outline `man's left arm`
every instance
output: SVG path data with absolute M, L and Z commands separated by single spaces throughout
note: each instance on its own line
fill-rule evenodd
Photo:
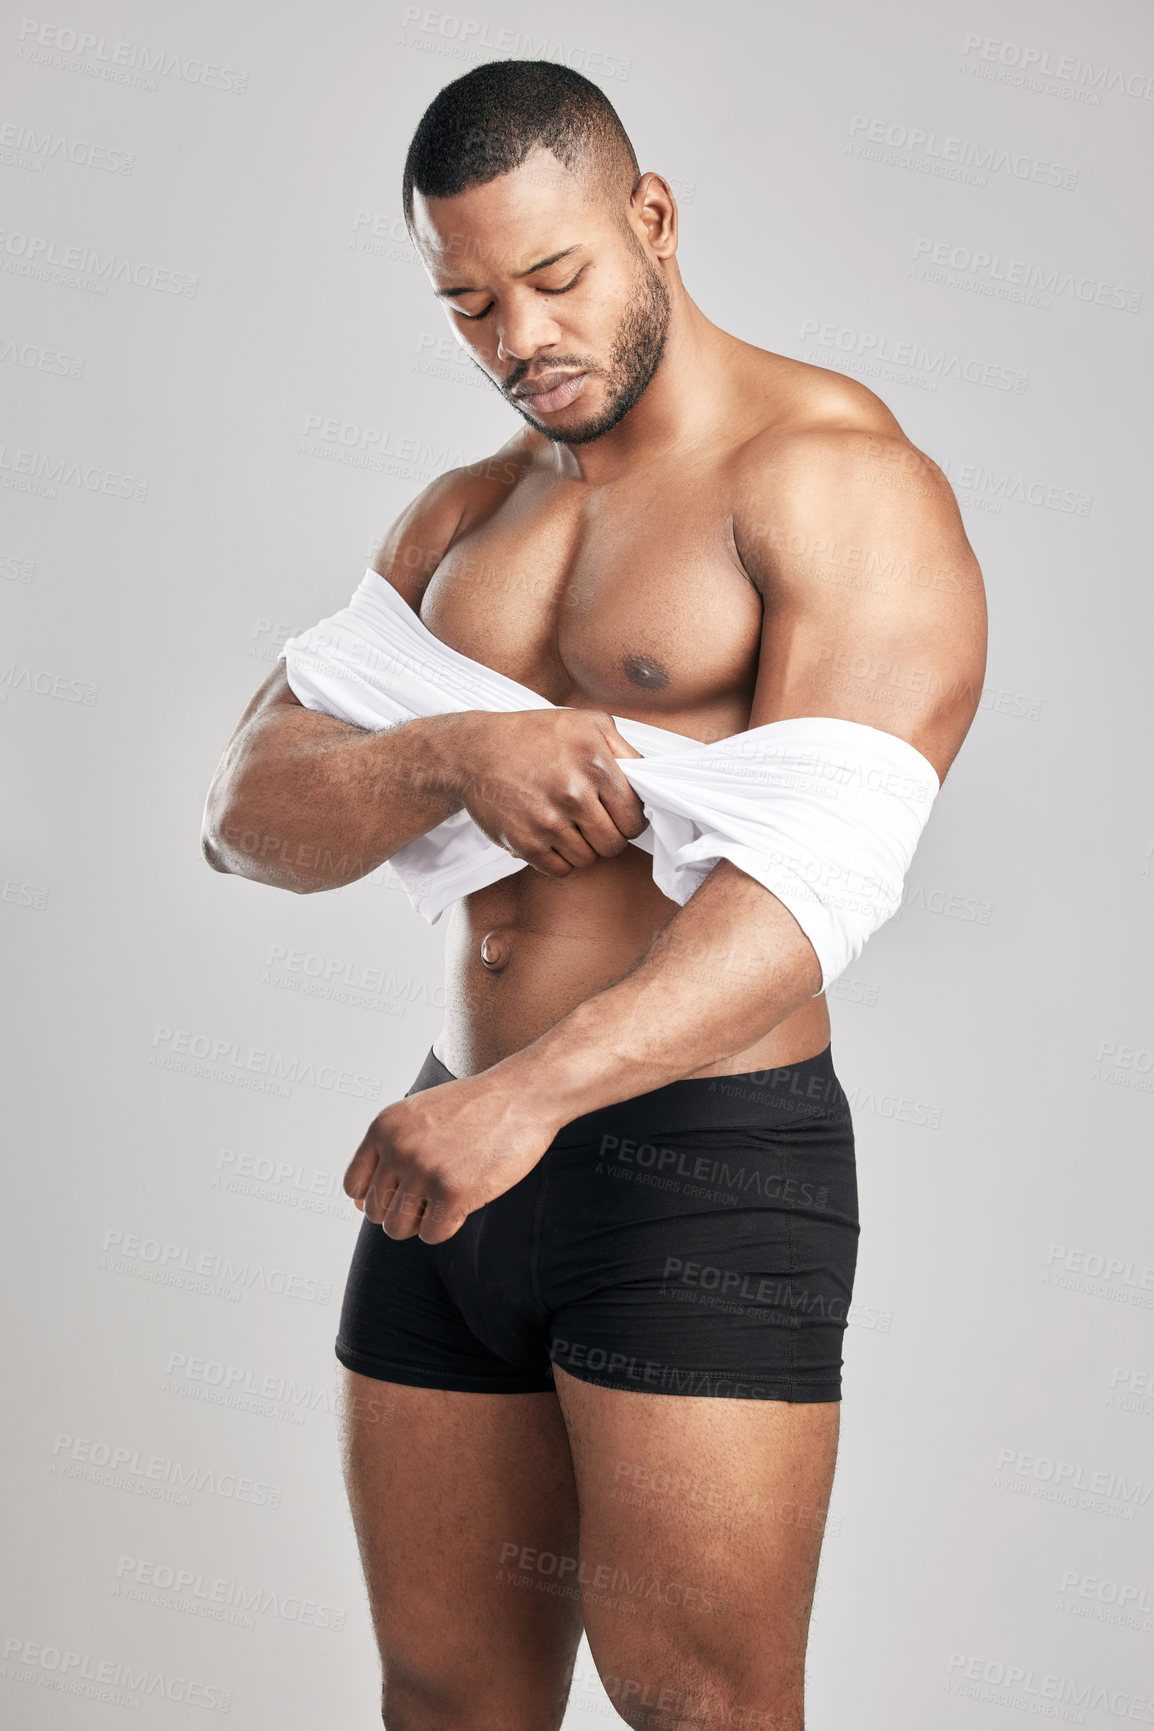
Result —
M 764 600 L 758 677 L 748 727 L 799 717 L 829 717 L 866 724 L 912 744 L 943 779 L 967 732 L 979 701 L 985 665 L 986 615 L 982 578 L 948 483 L 937 466 L 903 439 L 847 429 L 804 434 L 750 466 L 733 526 L 737 551 Z M 748 1047 L 819 992 L 823 974 L 813 946 L 783 902 L 729 860 L 722 858 L 624 976 L 589 999 L 502 1065 L 520 1072 L 528 1096 L 546 1098 L 569 1118 L 670 1082 Z

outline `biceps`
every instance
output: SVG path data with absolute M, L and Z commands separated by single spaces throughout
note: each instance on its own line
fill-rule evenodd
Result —
M 869 569 L 864 559 L 834 558 L 811 560 L 805 573 L 794 572 L 783 602 L 766 612 L 751 725 L 805 716 L 824 716 L 862 723 L 896 735 L 922 751 L 943 775 L 964 738 L 980 699 L 985 662 L 985 611 L 977 563 L 968 553 L 941 565 L 896 556 Z

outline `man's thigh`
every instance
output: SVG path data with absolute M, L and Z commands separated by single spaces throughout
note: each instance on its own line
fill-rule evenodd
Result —
M 675 1396 L 603 1388 L 574 1378 L 557 1366 L 554 1373 L 575 1467 L 580 1513 L 580 1584 L 589 1647 L 604 1686 L 621 1716 L 641 1731 L 802 1731 L 805 1653 L 821 1544 L 836 1461 L 841 1404 Z
M 551 1392 L 494 1394 L 418 1388 L 366 1377 L 339 1365 L 342 1463 L 382 1662 L 386 1725 L 444 1729 L 502 1726 L 508 1731 L 549 1731 L 560 1724 L 581 1632 L 576 1563 L 577 1507 L 571 1456 L 556 1394 Z

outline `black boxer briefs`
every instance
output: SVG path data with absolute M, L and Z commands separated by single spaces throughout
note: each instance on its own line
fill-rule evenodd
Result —
M 563 1127 L 535 1167 L 502 1195 L 477 1210 L 442 1244 L 390 1239 L 379 1224 L 363 1218 L 349 1270 L 334 1352 L 343 1366 L 367 1376 L 414 1386 L 478 1392 L 528 1392 L 554 1389 L 553 1363 L 582 1380 L 610 1388 L 680 1395 L 821 1402 L 841 1399 L 842 1344 L 855 1276 L 859 1229 L 854 1140 L 850 1109 L 827 1048 L 815 1057 L 776 1069 L 719 1077 L 683 1079 L 584 1114 Z M 455 1079 L 430 1050 L 408 1094 Z

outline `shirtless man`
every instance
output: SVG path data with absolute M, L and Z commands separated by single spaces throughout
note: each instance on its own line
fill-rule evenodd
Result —
M 337 1341 L 343 1385 L 345 1473 L 381 1654 L 388 1731 L 547 1731 L 561 1724 L 582 1626 L 609 1698 L 625 1722 L 648 1731 L 801 1730 L 808 1625 L 837 1449 L 842 1339 L 858 1234 L 849 1113 L 830 1061 L 830 1026 L 816 951 L 782 901 L 724 857 L 682 908 L 654 886 L 641 805 L 616 761 L 635 757 L 614 715 L 708 742 L 791 717 L 840 717 L 906 740 L 944 777 L 967 733 L 983 683 L 986 618 L 981 577 L 947 482 L 870 390 L 838 374 L 753 347 L 713 325 L 685 291 L 676 260 L 678 210 L 666 179 L 640 170 L 617 116 L 598 88 L 563 66 L 513 61 L 483 65 L 442 90 L 421 121 L 406 163 L 406 211 L 419 254 L 459 342 L 526 422 L 493 460 L 437 478 L 399 518 L 373 565 L 439 639 L 563 708 L 498 714 L 468 709 L 367 732 L 301 705 L 278 666 L 243 714 L 207 796 L 203 845 L 213 868 L 305 894 L 353 882 L 461 808 L 525 866 L 455 903 L 446 918 L 446 1021 L 409 1095 L 378 1114 L 349 1165 L 344 1187 L 364 1210 Z M 761 1177 L 755 1193 L 725 1193 L 724 1158 Z M 751 222 L 762 220 L 755 177 L 739 162 Z M 808 1304 L 774 1296 L 792 1277 Z M 654 1147 L 675 1175 L 653 1182 Z

